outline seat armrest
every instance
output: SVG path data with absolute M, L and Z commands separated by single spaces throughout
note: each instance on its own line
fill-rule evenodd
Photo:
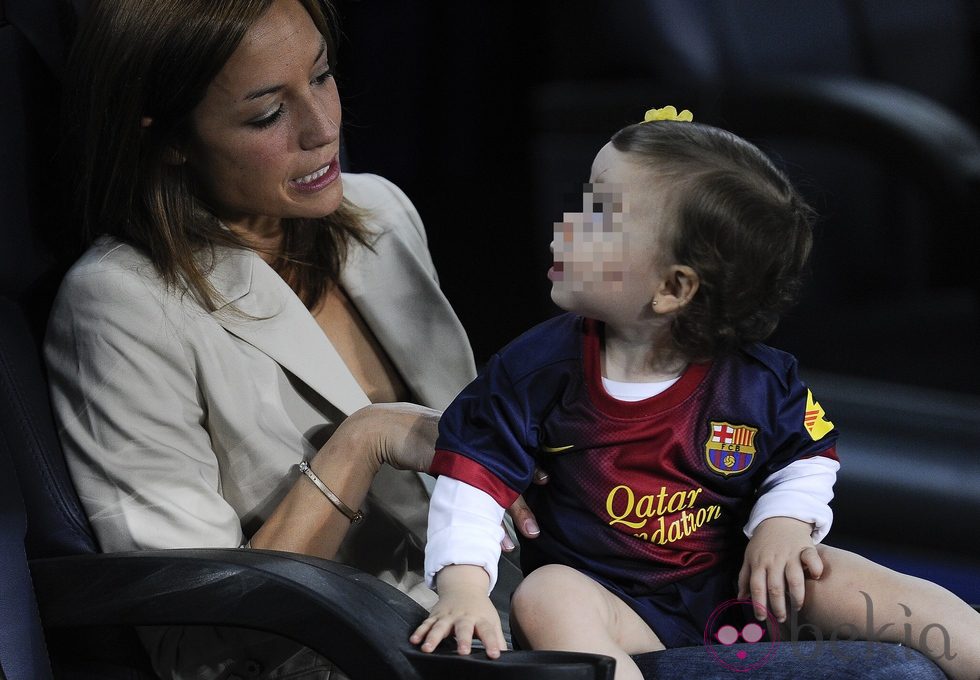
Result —
M 537 652 L 504 655 L 502 659 L 481 663 L 478 657 L 459 657 L 446 641 L 434 655 L 423 655 L 407 642 L 410 633 L 428 614 L 423 608 L 396 589 L 356 569 L 330 561 L 295 554 L 260 550 L 218 549 L 183 549 L 85 555 L 31 560 L 30 565 L 42 621 L 46 628 L 124 625 L 210 625 L 243 627 L 274 632 L 311 648 L 330 659 L 354 678 L 452 678 L 465 677 L 510 678 L 527 666 L 537 678 L 611 678 L 612 661 L 601 656 L 568 654 L 565 662 L 568 672 L 536 661 Z

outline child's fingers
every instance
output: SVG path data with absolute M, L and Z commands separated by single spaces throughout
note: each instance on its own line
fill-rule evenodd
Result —
M 805 567 L 807 572 L 812 579 L 819 580 L 823 572 L 823 563 L 815 546 L 811 546 L 804 549 L 801 553 L 800 557 L 801 561 Z
M 410 642 L 417 645 L 423 640 L 425 636 L 437 619 L 434 617 L 430 616 L 423 621 L 415 630 L 410 637 Z
M 483 643 L 488 657 L 491 658 L 499 658 L 501 651 L 506 650 L 506 641 L 503 634 L 499 619 L 495 617 L 494 619 L 484 619 L 477 622 L 476 632 Z
M 766 610 L 768 599 L 768 585 L 767 572 L 765 568 L 754 568 L 749 578 L 749 591 L 751 599 L 753 603 L 753 608 L 756 619 L 762 621 L 766 619 Z
M 473 635 L 475 626 L 471 619 L 468 618 L 457 621 L 454 627 L 454 632 L 457 642 L 457 652 L 461 655 L 469 655 L 471 651 Z
M 795 610 L 799 610 L 802 606 L 805 594 L 805 587 L 803 565 L 801 561 L 791 560 L 786 564 L 785 578 L 789 596 L 791 603 Z
M 749 578 L 751 570 L 747 561 L 743 560 L 743 563 L 739 572 L 737 582 L 737 599 L 745 599 L 749 594 Z
M 767 591 L 769 607 L 772 613 L 779 622 L 785 621 L 786 617 L 786 566 L 780 568 L 770 567 L 767 571 Z
M 424 652 L 430 652 L 436 649 L 439 643 L 449 635 L 453 628 L 453 623 L 451 619 L 436 619 L 430 627 L 421 644 L 420 650 Z

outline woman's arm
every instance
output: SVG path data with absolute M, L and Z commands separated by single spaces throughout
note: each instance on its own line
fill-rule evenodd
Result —
M 311 469 L 348 507 L 359 509 L 375 475 L 384 463 L 399 469 L 426 471 L 433 456 L 440 412 L 426 407 L 404 403 L 370 405 L 354 413 L 344 421 L 310 462 Z M 312 481 L 302 474 L 249 542 L 252 547 L 296 552 L 327 558 L 334 556 L 351 524 L 350 520 L 325 497 Z

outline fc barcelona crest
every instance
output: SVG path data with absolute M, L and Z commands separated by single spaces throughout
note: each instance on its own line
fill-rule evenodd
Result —
M 726 422 L 710 421 L 710 433 L 705 445 L 706 462 L 713 471 L 724 476 L 740 474 L 749 469 L 755 456 L 754 439 L 759 429 L 743 425 L 737 425 Z

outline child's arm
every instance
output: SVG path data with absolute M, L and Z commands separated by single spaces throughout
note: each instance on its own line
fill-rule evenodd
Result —
M 491 496 L 479 489 L 453 478 L 439 476 L 430 502 L 425 564 L 426 579 L 430 586 L 437 589 L 440 597 L 431 614 L 414 632 L 409 640 L 414 644 L 422 643 L 421 650 L 429 653 L 446 637 L 455 632 L 459 654 L 469 654 L 474 633 L 482 640 L 489 658 L 497 658 L 501 650 L 506 648 L 499 617 L 488 596 L 496 577 L 496 570 L 500 552 L 501 521 L 504 510 Z
M 757 526 L 766 519 L 773 517 L 791 517 L 813 525 L 812 537 L 815 543 L 822 541 L 829 531 L 833 520 L 833 513 L 829 505 L 833 497 L 833 489 L 840 464 L 836 460 L 821 456 L 797 460 L 769 475 L 760 486 L 759 496 L 752 509 L 744 530 L 747 537 L 751 538 Z
M 794 608 L 798 610 L 803 604 L 805 571 L 816 580 L 822 575 L 823 565 L 811 536 L 814 527 L 809 523 L 787 517 L 771 517 L 761 522 L 756 528 L 746 548 L 743 564 L 738 577 L 738 598 L 742 599 L 750 595 L 755 604 L 756 618 L 764 621 L 766 605 L 779 622 L 785 621 L 787 613 L 787 595 Z
M 796 461 L 770 475 L 760 487 L 761 494 L 752 510 L 744 532 L 750 537 L 739 577 L 739 598 L 751 597 L 759 606 L 755 611 L 760 620 L 765 618 L 764 606 L 768 603 L 771 612 L 781 621 L 786 617 L 786 597 L 797 611 L 802 605 L 804 597 L 804 566 L 811 578 L 819 578 L 823 567 L 814 545 L 820 542 L 829 530 L 833 516 L 829 503 L 833 496 L 833 487 L 840 464 L 834 459 L 818 456 Z
M 474 634 L 483 642 L 488 658 L 498 658 L 502 649 L 507 649 L 497 611 L 487 595 L 490 579 L 483 567 L 464 565 L 448 565 L 438 572 L 437 585 L 440 597 L 431 614 L 412 634 L 409 642 L 420 645 L 423 652 L 432 652 L 440 641 L 452 634 L 456 636 L 458 654 L 469 655 Z

